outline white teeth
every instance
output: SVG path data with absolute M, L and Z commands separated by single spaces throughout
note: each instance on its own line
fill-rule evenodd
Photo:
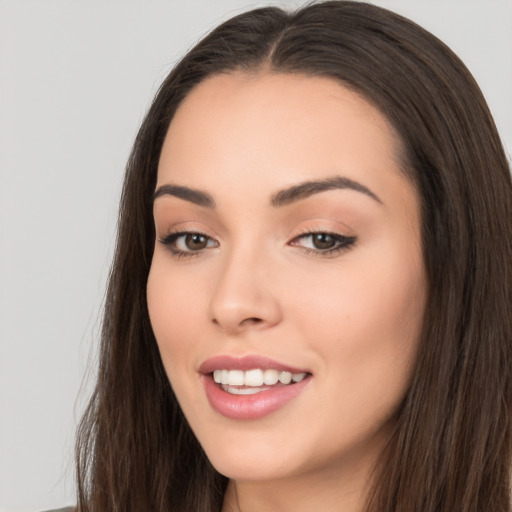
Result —
M 264 382 L 263 370 L 258 369 L 254 369 L 245 372 L 244 381 L 244 386 L 262 386 Z
M 273 385 L 277 383 L 279 379 L 279 374 L 277 370 L 269 369 L 268 369 L 263 372 L 263 380 L 265 385 Z
M 229 370 L 228 377 L 228 381 L 226 384 L 233 386 L 237 386 L 236 385 L 240 386 L 244 385 L 244 374 L 245 372 L 241 370 Z
M 228 378 L 229 374 L 228 370 L 215 370 L 213 373 L 213 377 L 215 382 L 217 383 L 224 384 L 228 384 Z
M 291 382 L 292 378 L 292 374 L 293 373 L 284 371 L 279 373 L 279 381 L 283 384 L 288 384 Z
M 241 395 L 247 395 L 256 394 L 268 388 L 263 389 L 258 387 L 244 387 L 242 388 L 238 387 L 226 386 L 224 390 L 232 394 Z
M 263 386 L 271 386 L 280 383 L 286 385 L 292 382 L 295 383 L 301 382 L 307 376 L 306 372 L 292 374 L 291 372 L 285 371 L 280 371 L 273 369 L 253 369 L 245 371 L 241 370 L 234 370 L 218 369 L 213 371 L 213 378 L 216 383 L 225 386 L 243 386 L 256 388 Z M 248 390 L 249 391 L 241 390 L 239 394 L 250 394 L 254 391 Z

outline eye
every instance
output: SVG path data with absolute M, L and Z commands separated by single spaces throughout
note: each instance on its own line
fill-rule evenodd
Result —
M 199 254 L 203 251 L 218 246 L 218 242 L 203 233 L 195 232 L 180 232 L 176 233 L 171 233 L 159 241 L 164 245 L 168 247 L 172 254 L 178 256 L 194 256 Z
M 356 237 L 350 236 L 350 237 L 335 233 L 323 232 L 304 233 L 292 240 L 291 245 L 302 248 L 307 254 L 312 253 L 319 256 L 333 256 L 351 247 L 356 242 Z

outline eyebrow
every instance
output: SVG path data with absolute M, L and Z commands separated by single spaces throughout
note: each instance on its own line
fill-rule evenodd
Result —
M 279 207 L 285 206 L 297 201 L 302 200 L 320 192 L 337 189 L 350 189 L 364 194 L 370 197 L 379 203 L 383 204 L 379 197 L 368 188 L 360 183 L 345 177 L 339 176 L 334 176 L 323 180 L 307 181 L 290 187 L 278 192 L 272 197 L 271 202 L 272 206 Z
M 200 206 L 212 209 L 215 208 L 215 203 L 213 198 L 210 194 L 184 186 L 166 184 L 159 187 L 153 195 L 153 202 L 158 198 L 165 195 L 170 195 L 182 199 Z
M 330 190 L 339 189 L 350 189 L 365 194 L 379 203 L 383 204 L 379 197 L 368 188 L 360 183 L 345 177 L 339 176 L 335 176 L 321 180 L 317 180 L 307 181 L 282 190 L 273 195 L 271 199 L 271 205 L 274 207 L 282 207 L 297 201 L 305 199 L 315 194 Z M 153 195 L 153 201 L 162 196 L 168 195 L 176 197 L 200 206 L 212 209 L 216 206 L 213 197 L 208 193 L 195 189 L 184 186 L 167 184 L 159 187 Z

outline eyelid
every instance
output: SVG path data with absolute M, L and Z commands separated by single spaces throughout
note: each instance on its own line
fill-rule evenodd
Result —
M 216 242 L 217 246 L 219 245 L 215 239 L 209 235 L 203 232 L 195 230 L 179 230 L 170 232 L 163 237 L 159 237 L 159 241 L 164 244 L 170 243 L 183 236 L 190 235 L 199 235 Z
M 173 229 L 168 234 L 163 237 L 158 237 L 158 241 L 167 249 L 169 250 L 174 257 L 180 258 L 184 257 L 189 258 L 195 257 L 203 255 L 207 251 L 219 246 L 219 242 L 213 237 L 197 229 L 189 228 L 191 229 L 182 228 L 180 229 Z M 216 244 L 213 247 L 208 245 L 203 248 L 195 250 L 187 250 L 179 249 L 172 245 L 182 237 L 185 237 L 189 235 L 200 235 L 208 240 L 207 244 L 212 241 Z
M 289 244 L 290 245 L 298 248 L 305 253 L 320 257 L 335 257 L 341 253 L 350 249 L 356 242 L 357 238 L 354 236 L 345 235 L 336 231 L 325 229 L 308 229 L 293 237 Z M 309 237 L 312 237 L 316 234 L 322 234 L 332 236 L 337 244 L 331 248 L 323 249 L 307 247 L 303 247 L 296 242 Z
M 198 220 L 190 221 L 192 220 L 171 219 L 173 218 L 166 219 L 162 218 L 160 222 L 155 222 L 156 226 L 156 231 L 159 242 L 160 241 L 175 234 L 198 234 L 215 240 L 219 240 L 219 234 L 212 228 L 211 223 L 206 223 Z M 159 233 L 163 233 L 160 236 Z
M 321 257 L 335 257 L 340 253 L 349 250 L 357 240 L 355 236 L 343 234 L 339 228 L 326 228 L 322 226 L 309 228 L 305 227 L 293 235 L 286 245 L 294 247 L 306 254 L 310 254 Z M 204 230 L 188 223 L 179 223 L 171 228 L 165 236 L 158 237 L 157 240 L 175 257 L 187 257 L 187 258 L 200 256 L 211 250 L 220 246 L 220 242 L 217 236 L 208 234 L 208 230 Z M 333 239 L 333 247 L 318 247 L 319 239 L 313 242 L 313 247 L 306 247 L 300 242 L 317 234 L 327 235 Z M 186 237 L 190 235 L 198 235 L 206 239 L 205 247 L 191 248 L 188 244 L 195 245 L 190 239 L 184 242 L 186 246 L 179 248 L 176 243 L 182 237 Z

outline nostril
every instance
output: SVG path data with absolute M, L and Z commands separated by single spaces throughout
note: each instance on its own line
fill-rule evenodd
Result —
M 263 321 L 262 319 L 254 317 L 252 317 L 250 318 L 244 319 L 241 323 L 241 325 L 253 325 L 262 323 Z
M 244 326 L 257 325 L 263 323 L 263 319 L 255 317 L 251 317 L 249 318 L 243 319 L 239 324 L 239 326 Z M 214 318 L 212 320 L 214 324 L 219 325 L 220 327 L 221 323 L 218 319 Z

